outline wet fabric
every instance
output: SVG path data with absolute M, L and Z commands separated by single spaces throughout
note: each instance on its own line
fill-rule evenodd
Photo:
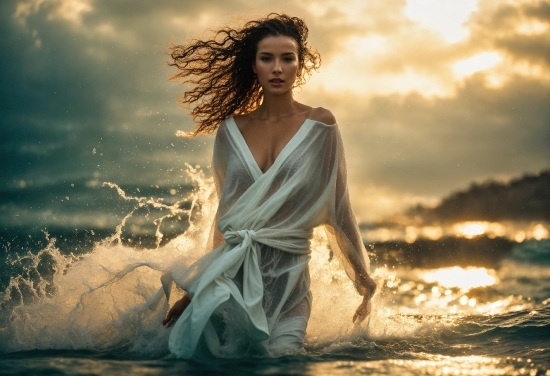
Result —
M 366 294 L 368 259 L 349 202 L 344 154 L 338 127 L 307 119 L 277 157 L 271 167 L 264 174 L 258 166 L 232 116 L 222 123 L 217 131 L 212 165 L 219 201 L 211 251 L 186 270 L 169 276 L 165 281 L 165 290 L 169 291 L 168 283 L 172 280 L 189 294 L 191 303 L 176 322 L 170 335 L 169 346 L 171 352 L 180 358 L 191 358 L 198 349 L 204 349 L 217 356 L 237 356 L 244 353 L 262 353 L 301 347 L 311 309 L 311 299 L 308 266 L 310 247 L 309 241 L 314 227 L 325 226 L 332 250 L 342 260 L 347 272 L 361 295 Z

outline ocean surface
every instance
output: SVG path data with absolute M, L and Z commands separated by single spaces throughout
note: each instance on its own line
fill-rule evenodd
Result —
M 459 264 L 433 268 L 403 263 L 390 266 L 375 261 L 373 273 L 379 284 L 370 317 L 359 326 L 350 321 L 360 300 L 336 259 L 332 258 L 321 231 L 316 231 L 312 241 L 313 253 L 310 265 L 314 306 L 303 351 L 272 356 L 247 355 L 238 359 L 211 359 L 207 361 L 191 361 L 172 358 L 167 348 L 168 329 L 160 324 L 169 302 L 156 303 L 153 297 L 160 289 L 160 277 L 164 271 L 187 265 L 203 253 L 215 205 L 211 200 L 212 184 L 199 171 L 191 169 L 191 186 L 178 189 L 119 187 L 114 185 L 67 183 L 67 193 L 57 191 L 51 205 L 40 203 L 52 197 L 36 195 L 25 199 L 26 208 L 16 206 L 25 191 L 5 198 L 3 226 L 0 238 L 0 374 L 62 375 L 151 374 L 211 375 L 240 374 L 277 375 L 550 375 L 550 238 L 518 242 L 493 266 Z

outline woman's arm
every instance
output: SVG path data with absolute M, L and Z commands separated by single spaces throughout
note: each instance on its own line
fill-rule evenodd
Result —
M 326 228 L 331 247 L 342 261 L 348 275 L 352 280 L 359 294 L 364 297 L 353 318 L 354 323 L 363 321 L 370 312 L 371 308 L 370 301 L 376 290 L 376 283 L 369 274 L 369 260 L 350 203 L 347 182 L 347 173 L 342 141 L 338 129 L 335 128 L 326 156 L 329 160 L 328 165 L 333 169 L 332 187 L 334 191 L 331 196 L 332 200 L 329 204 L 329 218 Z M 316 110 L 312 118 L 327 124 L 336 124 L 336 120 L 330 111 L 322 108 Z
M 332 238 L 331 249 L 336 249 L 343 259 L 348 274 L 353 281 L 359 294 L 363 296 L 363 300 L 353 316 L 353 321 L 360 323 L 367 317 L 371 310 L 371 299 L 376 291 L 377 285 L 368 272 L 368 257 L 357 225 L 349 201 L 347 188 L 344 197 L 340 198 L 338 207 L 336 211 L 336 220 L 331 227 L 332 236 L 329 235 L 329 239 Z

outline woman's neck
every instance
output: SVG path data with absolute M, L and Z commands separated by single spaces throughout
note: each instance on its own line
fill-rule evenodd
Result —
M 254 111 L 253 117 L 264 120 L 275 120 L 293 115 L 303 111 L 299 103 L 293 99 L 292 92 L 286 95 L 272 96 L 264 96 L 263 102 L 258 109 Z

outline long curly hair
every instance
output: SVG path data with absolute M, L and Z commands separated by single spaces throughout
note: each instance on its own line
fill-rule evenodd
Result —
M 313 70 L 319 70 L 321 59 L 319 53 L 308 46 L 308 28 L 302 19 L 272 12 L 265 18 L 247 22 L 241 29 L 225 28 L 218 30 L 212 39 L 207 41 L 195 40 L 186 45 L 170 45 L 171 59 L 167 65 L 177 68 L 177 72 L 170 76 L 170 80 L 192 87 L 178 99 L 179 103 L 190 110 L 190 114 L 197 125 L 190 137 L 214 132 L 223 120 L 232 115 L 248 113 L 259 107 L 263 99 L 262 89 L 253 72 L 252 65 L 255 60 L 258 43 L 264 38 L 270 36 L 289 36 L 297 42 L 300 68 L 294 87 L 303 85 Z

